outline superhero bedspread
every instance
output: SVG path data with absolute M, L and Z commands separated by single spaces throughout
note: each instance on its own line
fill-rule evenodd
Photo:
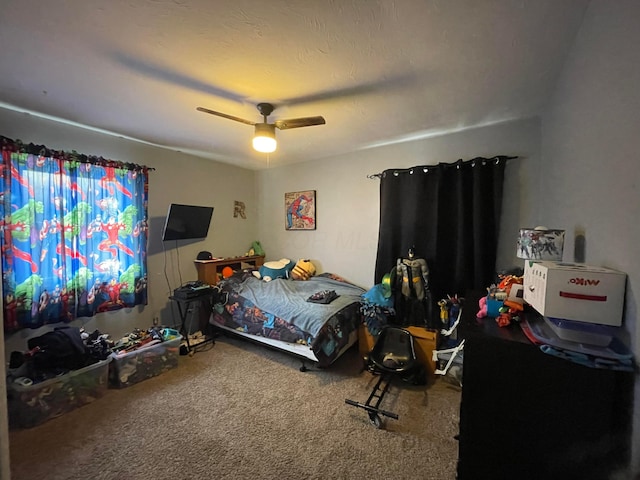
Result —
M 324 273 L 306 280 L 278 279 L 267 282 L 257 279 L 249 272 L 239 272 L 217 284 L 221 290 L 220 303 L 216 304 L 210 321 L 213 325 L 307 358 L 318 363 L 319 366 L 328 366 L 357 340 L 357 329 L 360 322 L 360 300 L 365 290 L 344 280 L 334 274 Z M 335 292 L 336 296 L 326 292 Z

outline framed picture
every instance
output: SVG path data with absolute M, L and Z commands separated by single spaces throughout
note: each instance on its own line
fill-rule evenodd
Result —
M 316 230 L 316 190 L 309 190 L 307 191 L 289 192 L 285 194 L 285 230 Z
M 519 230 L 518 242 L 517 257 L 529 260 L 537 260 L 562 261 L 565 231 L 556 229 L 554 230 L 543 229 L 539 227 L 533 229 L 524 228 Z

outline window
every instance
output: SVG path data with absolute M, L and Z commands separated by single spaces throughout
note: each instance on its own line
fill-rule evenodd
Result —
M 137 165 L 111 161 L 100 158 L 47 150 L 43 147 L 27 146 L 2 137 L 2 198 L 0 204 L 0 218 L 4 299 L 4 329 L 9 332 L 23 328 L 70 321 L 79 317 L 90 317 L 97 313 L 147 303 L 147 269 L 146 265 L 147 225 L 148 169 Z

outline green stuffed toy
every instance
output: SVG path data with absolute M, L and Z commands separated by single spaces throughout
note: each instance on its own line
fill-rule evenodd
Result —
M 257 271 L 253 271 L 252 273 L 255 277 L 264 281 L 270 281 L 279 278 L 288 279 L 293 268 L 294 268 L 295 264 L 292 260 L 286 259 L 280 259 L 282 260 L 265 262 Z
M 251 247 L 247 253 L 247 256 L 255 256 L 253 255 L 261 256 L 265 255 L 265 254 L 264 250 L 259 241 L 254 241 Z

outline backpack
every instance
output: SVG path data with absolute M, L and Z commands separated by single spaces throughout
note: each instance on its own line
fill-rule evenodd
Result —
M 34 367 L 39 371 L 53 370 L 57 369 L 74 370 L 81 368 L 87 365 L 88 359 L 88 350 L 81 337 L 80 329 L 76 327 L 65 326 L 57 328 L 40 336 L 29 339 L 27 344 L 30 351 L 37 349 L 33 354 L 33 359 Z

